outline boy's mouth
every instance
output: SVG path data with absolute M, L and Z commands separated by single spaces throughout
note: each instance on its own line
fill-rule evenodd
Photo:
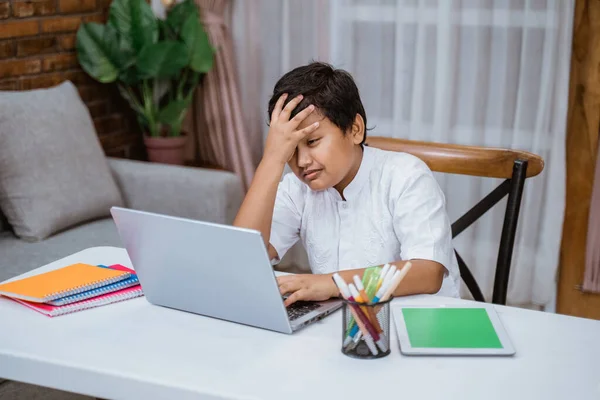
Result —
M 307 180 L 312 180 L 316 179 L 322 170 L 323 169 L 312 169 L 314 170 L 309 170 L 304 173 L 303 177 Z

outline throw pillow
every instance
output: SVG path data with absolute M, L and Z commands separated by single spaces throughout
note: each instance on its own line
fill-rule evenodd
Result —
M 0 92 L 0 206 L 16 235 L 25 240 L 38 241 L 62 230 L 87 221 L 110 215 L 109 207 L 123 205 L 122 195 L 113 179 L 95 131 L 89 112 L 72 83 L 68 81 L 52 88 L 17 92 Z

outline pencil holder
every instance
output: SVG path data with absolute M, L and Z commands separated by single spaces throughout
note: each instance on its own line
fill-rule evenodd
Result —
M 373 304 L 356 303 L 352 301 L 344 300 L 343 305 L 342 353 L 351 357 L 363 359 L 371 359 L 384 357 L 390 354 L 390 304 L 392 297 L 386 301 Z

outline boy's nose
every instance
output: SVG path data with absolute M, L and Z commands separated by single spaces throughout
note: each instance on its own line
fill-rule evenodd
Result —
M 308 155 L 308 151 L 298 148 L 297 151 L 297 162 L 299 167 L 301 168 L 305 168 L 311 165 L 312 161 L 309 154 Z

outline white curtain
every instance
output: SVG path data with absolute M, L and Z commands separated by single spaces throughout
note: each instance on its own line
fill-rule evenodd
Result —
M 572 0 L 332 0 L 248 0 L 236 2 L 233 15 L 235 40 L 247 121 L 253 131 L 266 134 L 266 104 L 275 81 L 289 69 L 316 59 L 329 62 L 352 73 L 360 89 L 373 135 L 450 143 L 503 147 L 530 151 L 544 158 L 546 165 L 542 174 L 526 182 L 511 268 L 508 302 L 514 305 L 549 305 L 554 298 L 565 198 L 565 137 L 573 8 Z M 506 199 L 455 240 L 455 245 L 474 274 L 486 298 L 490 300 Z M 499 184 L 500 180 L 435 174 L 446 195 L 448 213 L 453 221 Z

